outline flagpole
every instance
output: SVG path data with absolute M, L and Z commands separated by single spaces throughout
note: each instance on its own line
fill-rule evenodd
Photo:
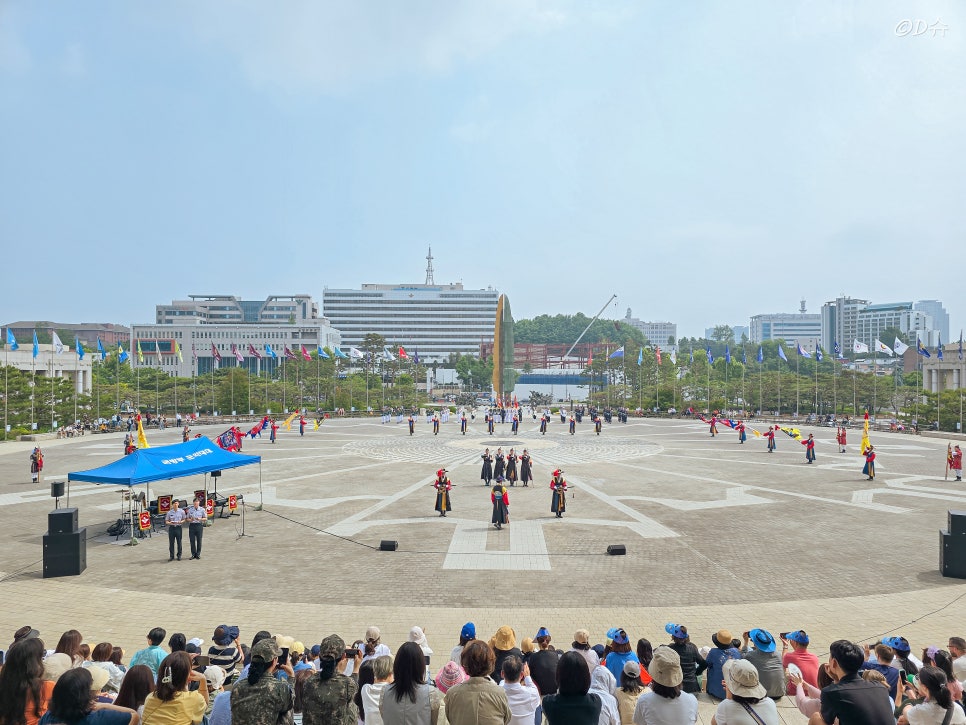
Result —
M 321 355 L 318 353 L 319 347 L 317 342 L 317 394 L 316 398 L 317 406 L 317 410 L 321 410 L 321 399 L 320 395 L 321 375 L 320 371 L 321 361 Z
M 874 341 L 871 346 L 873 347 L 873 359 L 874 363 L 873 376 L 873 417 L 877 417 L 877 350 Z
M 213 418 L 215 414 L 215 404 L 214 381 L 214 372 L 215 368 L 216 360 L 214 355 L 212 355 L 211 362 L 211 374 L 210 378 L 211 400 L 211 414 Z
M 762 380 L 763 372 L 763 360 L 759 360 L 759 401 L 758 410 L 759 416 L 763 411 L 763 378 Z
M 249 410 L 249 414 L 252 414 L 253 410 L 251 398 L 251 363 L 246 367 L 246 374 L 248 385 L 248 404 L 247 409 Z
M 745 385 L 746 359 L 746 352 L 744 347 L 742 345 L 742 409 L 746 409 L 747 403 Z
M 7 440 L 7 431 L 9 427 L 8 412 L 8 402 L 9 398 L 8 387 L 8 375 L 9 363 L 8 359 L 9 347 L 9 342 L 5 342 L 4 350 L 5 348 L 5 384 L 4 407 L 5 408 L 4 415 L 5 419 L 4 432 L 4 440 Z
M 286 369 L 285 360 L 283 357 L 281 364 L 283 376 L 283 385 L 282 389 L 283 393 L 283 414 L 287 413 L 286 396 Z
M 801 356 L 800 352 L 796 350 L 796 402 L 795 417 L 798 418 L 800 409 L 800 362 Z M 800 341 L 796 343 L 800 348 Z
M 53 344 L 50 353 L 50 369 L 51 389 L 51 432 L 53 432 L 55 420 L 54 401 L 55 397 L 54 386 L 54 355 Z
M 158 368 L 155 373 L 156 383 L 156 414 L 160 417 L 162 414 L 160 403 L 159 390 L 159 384 L 161 360 L 159 343 L 155 339 L 156 353 L 156 359 L 158 364 Z
M 79 376 L 79 358 L 75 357 L 75 367 L 74 390 L 74 423 L 78 422 L 77 421 L 77 404 Z M 76 339 L 75 341 L 75 348 L 76 346 Z M 77 352 L 75 349 L 75 354 Z
M 816 342 L 814 356 L 815 356 L 814 367 L 815 391 L 815 398 L 813 411 L 817 417 L 818 415 L 818 362 L 819 364 L 818 355 L 819 348 Z
M 138 362 L 138 366 L 136 372 L 136 400 L 135 405 L 138 410 L 142 409 L 141 408 L 140 399 L 140 372 L 141 362 L 139 358 Z

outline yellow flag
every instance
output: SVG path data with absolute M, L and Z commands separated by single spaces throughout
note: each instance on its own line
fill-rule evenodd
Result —
M 174 350 L 179 362 L 183 362 L 183 358 L 181 350 L 179 343 L 175 340 L 174 346 Z
M 871 446 L 869 435 L 869 419 L 868 414 L 866 414 L 863 427 L 863 431 L 861 443 L 861 454 L 865 455 Z
M 146 439 L 140 414 L 137 414 L 136 419 L 137 425 L 138 447 L 145 449 L 150 447 Z
M 314 423 L 314 427 L 313 430 L 318 430 L 320 425 L 320 420 L 321 419 L 317 418 Z
M 144 361 L 143 356 L 140 340 L 138 340 L 137 345 L 137 355 L 139 363 L 139 364 L 143 364 Z
M 282 426 L 287 430 L 291 430 L 291 425 L 295 418 L 298 414 L 298 410 L 289 416 L 284 422 Z

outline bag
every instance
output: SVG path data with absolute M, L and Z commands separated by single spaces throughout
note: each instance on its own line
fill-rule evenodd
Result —
M 108 536 L 118 536 L 124 533 L 126 526 L 124 520 L 119 518 L 116 522 L 109 527 L 106 532 Z

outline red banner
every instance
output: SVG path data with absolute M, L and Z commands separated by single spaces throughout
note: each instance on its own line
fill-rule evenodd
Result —
M 171 509 L 172 496 L 170 495 L 158 496 L 158 510 L 160 514 L 167 514 Z
M 206 500 L 205 508 L 207 517 L 211 519 L 214 515 L 214 509 L 215 505 L 214 500 L 210 498 Z
M 228 507 L 230 511 L 235 511 L 237 508 L 237 495 L 228 495 Z
M 151 528 L 151 517 L 150 513 L 146 511 L 140 512 L 138 517 L 139 523 L 139 527 L 141 531 L 147 530 Z

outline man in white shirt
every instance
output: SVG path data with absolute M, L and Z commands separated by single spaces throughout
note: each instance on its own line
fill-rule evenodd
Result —
M 966 639 L 959 637 L 950 637 L 948 641 L 948 649 L 955 659 L 952 664 L 955 678 L 960 681 L 966 681 Z
M 509 725 L 532 725 L 535 720 L 535 713 L 541 702 L 539 691 L 530 677 L 528 666 L 517 655 L 509 655 L 504 659 L 501 670 L 502 678 L 501 685 L 505 690 L 511 715 Z

